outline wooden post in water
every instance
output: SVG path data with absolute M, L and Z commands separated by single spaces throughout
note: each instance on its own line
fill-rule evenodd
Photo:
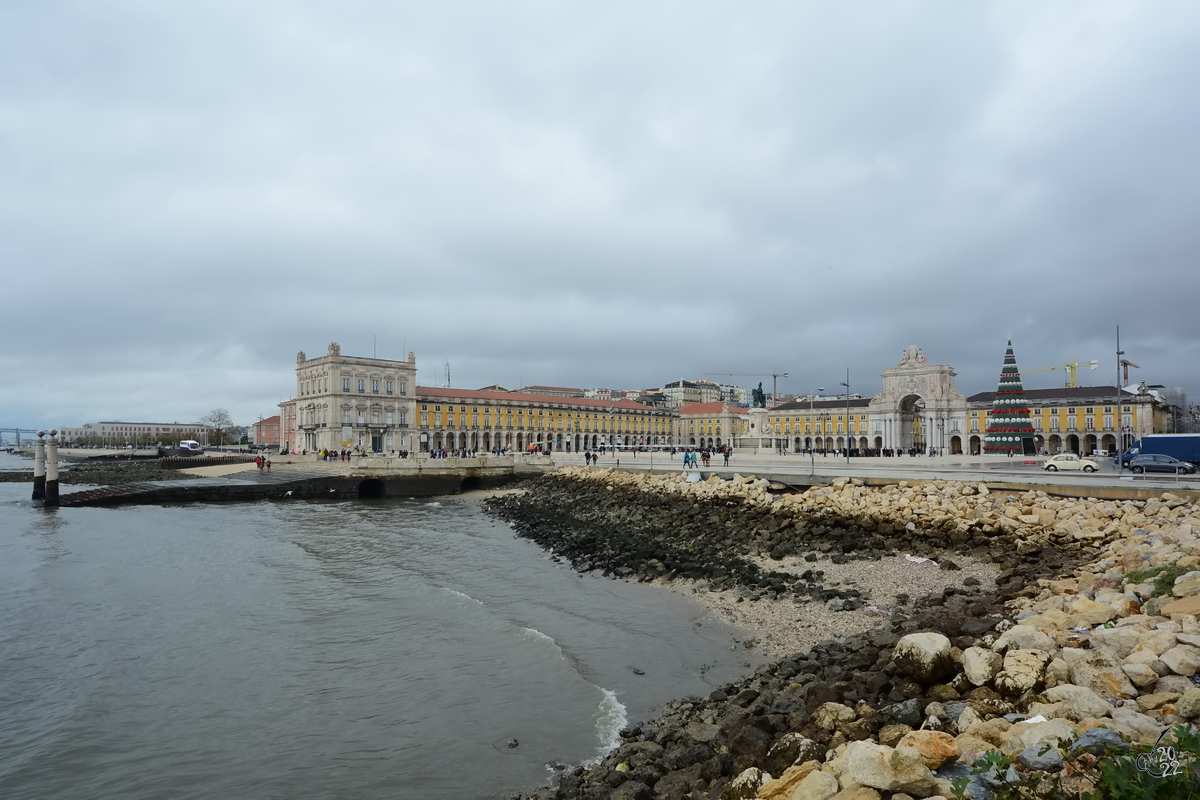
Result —
M 37 440 L 35 444 L 34 470 L 32 500 L 42 500 L 45 496 L 46 453 L 44 439 L 45 431 L 39 430 L 37 434 Z
M 49 439 L 47 447 L 45 469 L 46 474 L 45 485 L 44 506 L 56 508 L 59 504 L 59 481 L 57 429 L 50 429 L 49 434 Z

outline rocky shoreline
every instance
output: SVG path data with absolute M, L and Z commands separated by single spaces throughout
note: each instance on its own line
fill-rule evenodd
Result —
M 527 484 L 527 492 L 491 499 L 487 508 L 579 570 L 691 588 L 736 606 L 822 608 L 829 635 L 877 601 L 871 593 L 823 574 L 835 564 L 878 566 L 905 556 L 924 556 L 945 563 L 994 564 L 994 583 L 975 577 L 920 597 L 898 597 L 873 629 L 826 640 L 792 653 L 705 697 L 671 702 L 658 717 L 623 730 L 623 744 L 595 765 L 566 770 L 557 782 L 526 797 L 606 800 L 783 798 L 810 800 L 969 796 L 980 799 L 1017 786 L 1053 782 L 1060 796 L 1079 796 L 1102 780 L 1094 753 L 1150 746 L 1165 729 L 1200 717 L 1200 689 L 1192 684 L 1200 669 L 1200 508 L 1170 493 L 1149 501 L 1097 501 L 1057 498 L 1036 491 L 996 494 L 983 485 L 941 481 L 870 488 L 847 478 L 798 494 L 775 492 L 768 482 L 746 478 L 690 483 L 681 474 L 667 477 L 570 467 Z M 990 750 L 1003 766 L 973 776 L 970 765 Z M 1187 768 L 1170 780 L 1197 780 Z

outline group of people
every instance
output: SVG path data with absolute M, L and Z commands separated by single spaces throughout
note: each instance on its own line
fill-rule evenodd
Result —
M 479 453 L 477 449 L 464 448 L 456 449 L 449 449 L 441 448 L 430 451 L 430 458 L 435 459 L 443 459 L 452 457 L 465 458 L 475 457 Z
M 683 468 L 696 468 L 700 462 L 707 468 L 713 458 L 717 455 L 723 456 L 723 466 L 729 466 L 731 454 L 731 448 L 727 445 L 718 448 L 714 451 L 707 448 L 697 450 L 689 449 L 683 451 Z M 672 457 L 678 451 L 672 447 Z
M 267 457 L 260 455 L 255 458 L 255 464 L 260 471 L 264 470 L 269 471 L 271 466 L 271 462 Z

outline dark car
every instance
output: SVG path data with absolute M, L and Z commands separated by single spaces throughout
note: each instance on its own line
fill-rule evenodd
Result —
M 1137 474 L 1148 472 L 1161 472 L 1177 474 L 1193 474 L 1197 471 L 1195 466 L 1188 462 L 1182 461 L 1171 456 L 1159 454 L 1144 454 L 1136 457 L 1129 462 L 1129 467 L 1131 471 Z

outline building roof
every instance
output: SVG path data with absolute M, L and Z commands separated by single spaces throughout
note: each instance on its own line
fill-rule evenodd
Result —
M 480 387 L 479 391 L 489 391 L 510 392 L 508 390 L 498 384 L 494 384 L 484 387 Z
M 721 402 L 712 402 L 708 403 L 700 403 L 681 406 L 678 410 L 679 415 L 708 415 L 729 412 L 741 415 L 747 414 L 749 409 L 737 407 L 732 407 L 725 403 Z
M 1091 387 L 1062 387 L 1050 389 L 1026 389 L 1024 393 L 1027 400 L 1032 401 L 1075 400 L 1094 399 L 1100 400 L 1111 399 L 1116 397 L 1118 390 L 1116 386 L 1095 386 Z M 997 394 L 993 392 L 981 392 L 966 398 L 969 403 L 984 403 L 993 401 Z M 1127 390 L 1122 390 L 1126 396 L 1132 393 Z
M 585 393 L 585 390 L 577 388 L 535 385 L 528 385 L 516 391 L 532 394 L 538 394 L 537 390 L 561 393 L 566 392 L 571 393 L 575 393 L 581 396 Z
M 268 417 L 259 421 L 254 424 L 278 424 L 280 421 L 280 415 L 273 415 L 275 416 Z
M 812 408 L 822 410 L 846 408 L 848 402 L 844 399 L 834 399 L 830 400 L 816 400 L 811 403 Z M 770 411 L 808 411 L 811 407 L 809 401 L 793 401 L 774 406 Z M 849 403 L 849 408 L 867 408 L 870 404 L 871 400 L 867 398 L 850 398 Z
M 175 422 L 168 423 L 164 422 L 142 422 L 120 421 L 101 421 L 94 423 L 85 423 L 84 426 L 91 425 L 139 425 L 148 426 L 152 425 L 161 426 L 179 425 L 186 426 L 195 426 L 202 427 L 204 424 L 197 422 L 187 422 L 183 423 Z
M 441 399 L 449 401 L 464 401 L 497 400 L 512 402 L 523 402 L 550 405 L 588 406 L 600 411 L 618 409 L 636 411 L 656 411 L 657 409 L 626 399 L 608 400 L 593 398 L 530 394 L 515 392 L 455 389 L 417 386 L 416 393 L 419 399 Z

